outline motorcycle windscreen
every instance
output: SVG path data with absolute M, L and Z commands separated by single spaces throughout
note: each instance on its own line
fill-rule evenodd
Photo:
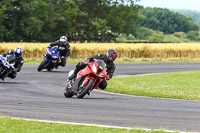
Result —
M 15 56 L 11 55 L 7 55 L 7 60 L 10 64 L 14 63 L 16 59 L 15 60 Z

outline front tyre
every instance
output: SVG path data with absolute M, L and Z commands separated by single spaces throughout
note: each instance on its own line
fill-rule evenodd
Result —
M 48 61 L 47 60 L 43 60 L 39 66 L 37 70 L 39 71 L 43 70 L 45 65 L 46 65 Z
M 67 98 L 71 98 L 73 95 L 70 88 L 68 88 L 68 84 L 65 88 L 64 92 L 64 96 Z
M 80 88 L 77 94 L 77 98 L 83 98 L 89 91 L 93 85 L 95 81 L 93 80 L 95 79 L 91 79 L 88 81 L 88 85 L 87 83 L 81 90 Z

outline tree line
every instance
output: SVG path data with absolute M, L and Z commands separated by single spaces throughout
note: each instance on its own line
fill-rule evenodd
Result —
M 7 42 L 17 42 L 21 41 L 30 42 L 47 42 L 54 41 L 60 37 L 60 36 L 65 35 L 72 41 L 89 42 L 93 41 L 98 42 L 102 42 L 114 40 L 114 41 L 122 34 L 135 36 L 137 38 L 139 31 L 142 31 L 140 27 L 144 27 L 167 34 L 171 34 L 175 32 L 182 32 L 187 33 L 191 31 L 197 31 L 198 27 L 189 17 L 186 17 L 178 13 L 175 13 L 167 9 L 153 8 L 144 8 L 134 3 L 135 0 L 2 0 L 0 3 L 0 42 L 4 41 Z
M 177 12 L 184 15 L 185 16 L 191 17 L 193 19 L 194 23 L 195 23 L 200 26 L 200 11 L 193 10 L 181 9 L 174 9 L 173 11 Z
M 113 37 L 113 33 L 127 33 L 134 29 L 136 23 L 138 19 L 138 6 L 134 5 L 134 1 L 132 0 L 71 0 L 7 0 L 0 1 L 0 41 L 39 41 L 43 42 L 48 41 L 52 41 L 56 39 L 60 36 L 65 35 L 69 37 L 73 41 L 103 41 L 108 40 Z
M 156 8 L 145 8 L 141 7 L 139 10 L 139 15 L 140 21 L 137 22 L 137 27 L 139 27 L 133 34 L 137 40 L 145 40 L 148 42 L 185 42 L 196 41 L 200 41 L 199 30 L 199 26 L 195 23 L 191 17 L 185 16 L 177 12 L 172 11 L 168 9 Z
M 186 33 L 192 30 L 198 30 L 198 25 L 193 22 L 192 18 L 183 16 L 182 14 L 175 12 L 168 10 L 170 9 L 154 8 L 141 8 L 140 11 L 140 15 L 143 21 L 138 24 L 139 26 L 149 28 L 154 30 L 158 30 L 166 34 L 171 34 L 175 32 L 184 32 Z

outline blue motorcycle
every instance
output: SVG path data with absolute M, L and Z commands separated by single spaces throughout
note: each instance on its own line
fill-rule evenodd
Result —
M 5 57 L 1 55 L 0 56 L 0 80 L 1 78 L 4 82 L 4 79 L 8 76 L 10 72 L 12 72 L 13 69 L 14 71 L 14 67 L 15 57 L 11 55 L 8 55 Z
M 51 48 L 47 48 L 47 51 L 45 55 L 44 54 L 44 58 L 43 60 L 40 64 L 37 70 L 40 71 L 44 70 L 42 69 L 47 69 L 48 71 L 52 71 L 53 69 L 57 67 L 60 60 L 61 55 L 59 51 L 58 47 L 55 47 L 55 46 Z

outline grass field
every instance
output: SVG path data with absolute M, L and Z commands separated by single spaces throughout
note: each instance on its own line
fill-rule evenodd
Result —
M 185 99 L 186 100 L 200 100 L 200 71 L 195 71 L 191 72 L 177 72 L 161 74 L 147 75 L 140 76 L 124 77 L 115 77 L 111 79 L 113 80 L 108 81 L 108 86 L 106 90 L 107 91 L 119 93 L 126 94 L 141 96 L 153 97 L 164 98 Z
M 2 117 L 0 117 L 0 133 L 168 133 L 166 132 L 161 130 L 159 131 L 155 131 L 153 130 L 149 131 L 134 129 L 128 129 L 110 128 L 94 126 L 73 125 L 69 124 L 64 124 L 45 122 L 28 121 L 24 120 L 14 119 Z
M 118 58 L 122 60 L 137 60 L 138 58 L 151 59 L 160 59 L 179 58 L 183 59 L 185 58 L 192 59 L 196 59 L 200 60 L 200 43 L 173 43 L 165 44 L 161 43 L 151 44 L 144 44 L 140 43 L 138 44 L 116 43 L 72 43 L 70 44 L 71 48 L 71 51 L 70 58 L 75 59 L 85 58 L 99 53 L 103 53 L 105 54 L 108 49 L 112 48 L 116 50 L 118 54 Z M 44 53 L 49 43 L 0 43 L 0 54 L 7 52 L 9 50 L 14 50 L 17 46 L 22 47 L 23 51 L 23 55 L 25 58 L 34 59 L 42 59 Z

